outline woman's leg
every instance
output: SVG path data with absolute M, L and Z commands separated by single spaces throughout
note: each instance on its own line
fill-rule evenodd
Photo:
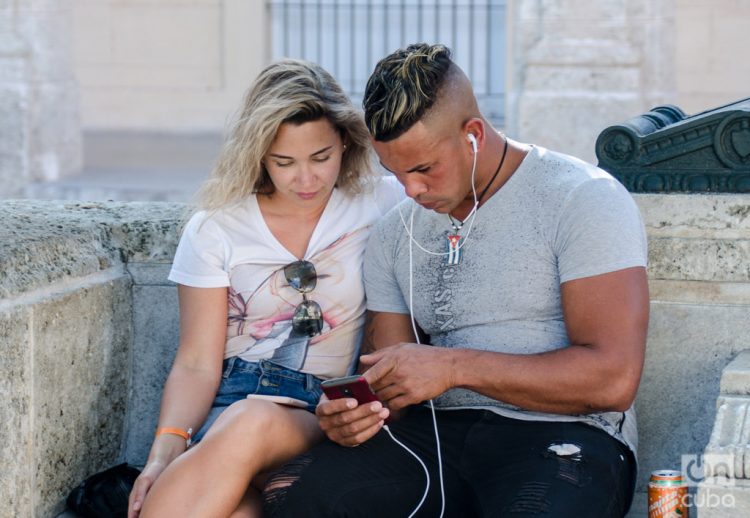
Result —
M 322 438 L 315 416 L 307 411 L 263 401 L 249 399 L 236 402 L 223 412 L 201 442 L 173 461 L 157 480 L 145 500 L 141 518 L 169 516 L 229 516 L 238 508 L 253 478 L 259 473 L 273 468 L 303 452 Z
M 228 518 L 256 518 L 262 516 L 262 501 L 260 492 L 251 486 L 247 488 L 246 492 L 237 508 L 230 514 Z

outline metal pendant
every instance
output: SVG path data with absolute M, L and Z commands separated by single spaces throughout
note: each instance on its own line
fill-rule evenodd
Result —
M 463 240 L 462 237 L 456 234 L 453 235 L 449 234 L 446 236 L 448 249 L 446 256 L 446 264 L 451 265 L 456 265 L 460 264 L 462 252 L 461 251 L 461 244 Z

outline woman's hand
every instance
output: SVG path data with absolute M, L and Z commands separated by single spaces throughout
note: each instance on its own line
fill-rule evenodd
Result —
M 316 414 L 319 420 L 319 425 L 329 439 L 343 446 L 354 447 L 368 440 L 380 430 L 390 413 L 380 402 L 372 402 L 360 405 L 354 398 L 345 398 L 330 400 L 323 394 L 316 410 Z
M 146 465 L 141 473 L 137 478 L 129 497 L 128 513 L 127 518 L 138 518 L 146 495 L 155 481 L 159 477 L 166 467 L 166 462 L 155 460 L 150 462 Z

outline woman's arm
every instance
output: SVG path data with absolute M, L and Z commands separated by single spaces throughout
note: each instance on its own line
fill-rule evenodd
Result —
M 196 288 L 178 285 L 180 317 L 180 344 L 163 392 L 158 428 L 166 427 L 197 431 L 207 415 L 219 385 L 226 338 L 228 306 L 226 288 Z M 178 435 L 162 434 L 153 441 L 146 466 L 136 482 L 130 497 L 130 517 L 136 516 L 149 489 L 167 465 L 186 450 L 186 441 Z

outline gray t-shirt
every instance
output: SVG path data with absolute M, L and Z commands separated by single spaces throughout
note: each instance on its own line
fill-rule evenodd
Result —
M 518 354 L 534 354 L 569 346 L 562 311 L 559 286 L 562 282 L 647 264 L 647 240 L 638 208 L 624 187 L 605 172 L 581 160 L 534 146 L 510 179 L 477 212 L 473 225 L 469 219 L 460 233 L 465 236 L 471 224 L 471 230 L 461 250 L 462 257 L 459 265 L 448 265 L 445 255 L 432 255 L 422 249 L 441 254 L 447 250 L 447 235 L 453 233 L 448 216 L 423 209 L 409 198 L 390 211 L 372 233 L 365 255 L 365 280 L 368 309 L 376 312 L 413 313 L 416 320 L 435 346 L 468 348 Z M 573 416 L 528 411 L 465 389 L 452 389 L 433 401 L 441 409 L 475 408 L 491 410 L 511 418 L 552 421 L 583 421 L 603 429 L 636 450 L 637 434 L 633 407 L 624 413 L 615 412 Z M 410 232 L 418 244 L 409 239 Z

